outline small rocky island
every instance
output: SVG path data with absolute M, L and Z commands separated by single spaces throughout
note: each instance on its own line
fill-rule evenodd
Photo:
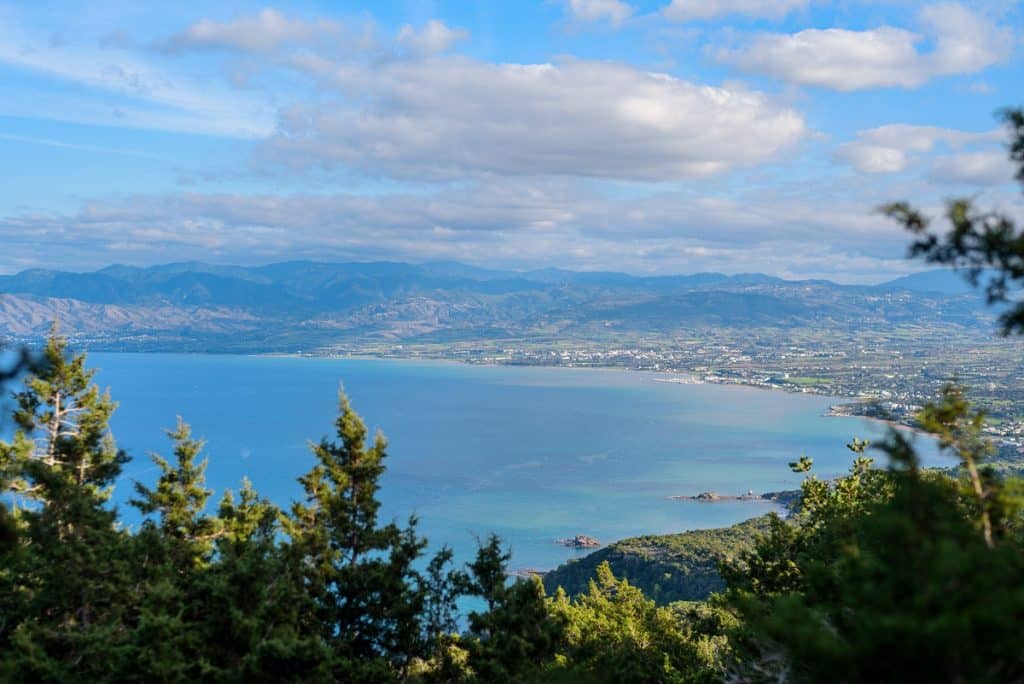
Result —
M 577 535 L 573 537 L 557 540 L 557 543 L 572 548 L 593 548 L 600 547 L 601 543 L 595 538 L 584 535 Z
M 756 500 L 762 500 L 766 498 L 766 495 L 756 494 L 750 489 L 746 494 L 742 494 L 737 496 L 729 495 L 723 495 L 713 491 L 702 492 L 696 495 L 677 495 L 669 497 L 675 499 L 703 501 L 710 502 L 718 501 L 743 500 L 751 501 Z
M 791 510 L 798 506 L 801 490 L 792 490 L 769 492 L 758 494 L 749 489 L 746 494 L 734 495 L 725 495 L 712 491 L 708 491 L 693 495 L 675 495 L 668 498 L 676 500 L 689 500 L 705 502 L 734 501 L 767 501 L 779 504 Z

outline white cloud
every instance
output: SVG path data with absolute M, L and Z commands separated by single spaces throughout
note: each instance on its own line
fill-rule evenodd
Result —
M 1015 168 L 1008 158 L 1005 150 L 1000 149 L 947 155 L 940 157 L 933 162 L 929 170 L 929 178 L 937 182 L 976 186 L 990 186 L 1013 183 Z
M 956 150 L 971 144 L 999 142 L 1003 139 L 1004 133 L 998 129 L 981 133 L 967 132 L 940 127 L 891 124 L 876 128 L 858 131 L 857 140 L 840 145 L 837 152 L 838 157 L 863 173 L 893 173 L 905 170 L 918 155 L 932 151 L 940 143 Z
M 840 147 L 838 154 L 842 159 L 861 172 L 870 173 L 892 173 L 904 170 L 908 162 L 908 155 L 905 149 L 859 143 L 848 143 Z
M 820 86 L 845 91 L 884 86 L 919 86 L 924 79 L 916 63 L 918 56 L 915 46 L 920 37 L 908 31 L 887 26 L 867 31 L 851 31 L 843 29 L 808 29 L 792 35 L 778 34 L 760 36 L 748 47 L 733 51 L 721 51 L 717 54 L 722 61 L 729 62 L 745 70 L 804 85 Z
M 495 64 L 454 56 L 376 64 L 372 69 L 308 58 L 294 64 L 319 78 L 322 88 L 334 90 L 341 98 L 319 104 L 296 105 L 282 112 L 278 133 L 263 151 L 270 158 L 301 166 L 341 166 L 395 177 L 442 180 L 477 173 L 516 175 L 555 174 L 659 181 L 703 176 L 763 162 L 799 141 L 806 131 L 801 114 L 756 92 L 702 85 L 616 63 L 568 60 L 552 64 Z
M 428 22 L 419 30 L 408 24 L 402 27 L 397 35 L 396 42 L 410 52 L 417 54 L 432 54 L 446 52 L 454 43 L 468 39 L 469 33 L 463 29 L 454 29 L 450 28 L 440 21 L 435 19 Z
M 1013 34 L 1008 28 L 1001 27 L 961 5 L 946 3 L 926 7 L 919 13 L 925 34 L 888 26 L 861 31 L 837 28 L 804 30 L 794 34 L 764 34 L 757 37 L 746 48 L 717 50 L 717 58 L 749 72 L 761 74 L 797 84 L 847 91 L 881 87 L 916 87 L 937 76 L 976 73 L 1009 57 L 1013 47 Z M 926 37 L 935 44 L 929 52 L 919 50 Z
M 697 20 L 707 20 L 729 15 L 743 15 L 752 17 L 779 18 L 794 10 L 803 8 L 809 4 L 811 0 L 674 0 L 662 11 L 667 20 L 676 22 L 685 22 Z
M 1013 50 L 1014 36 L 1009 27 L 1002 27 L 963 5 L 954 3 L 943 3 L 923 7 L 920 16 L 929 36 L 933 36 L 936 43 L 935 49 L 925 56 L 925 70 L 934 75 L 944 75 L 974 73 L 1008 58 Z
M 255 52 L 269 51 L 288 43 L 295 43 L 309 40 L 322 35 L 336 33 L 340 30 L 340 23 L 325 20 L 307 21 L 300 19 L 290 19 L 277 10 L 266 8 L 254 15 L 242 16 L 228 22 L 221 22 L 210 19 L 203 19 L 191 25 L 182 32 L 170 37 L 159 46 L 170 52 L 200 49 L 231 49 Z
M 902 258 L 907 238 L 899 229 L 870 210 L 879 199 L 837 195 L 822 185 L 720 196 L 674 191 L 638 197 L 616 197 L 596 192 L 592 186 L 569 180 L 502 179 L 448 186 L 431 193 L 389 193 L 370 196 L 346 193 L 289 195 L 204 193 L 157 194 L 88 202 L 70 214 L 18 216 L 0 220 L 5 242 L 0 269 L 10 269 L 17 259 L 36 257 L 39 244 L 49 244 L 48 265 L 102 266 L 112 262 L 148 263 L 197 258 L 214 261 L 254 263 L 299 258 L 326 260 L 365 259 L 431 260 L 455 259 L 495 266 L 531 268 L 541 266 L 678 273 L 705 270 L 766 271 L 780 275 L 848 280 L 877 278 L 884 271 L 908 267 Z
M 592 22 L 607 20 L 614 26 L 619 26 L 633 14 L 634 10 L 632 6 L 619 0 L 569 0 L 568 7 L 574 18 L 586 22 Z

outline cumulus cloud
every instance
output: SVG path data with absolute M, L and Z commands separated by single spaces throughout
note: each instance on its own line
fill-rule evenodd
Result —
M 429 21 L 419 30 L 408 24 L 401 28 L 396 39 L 397 44 L 414 54 L 433 54 L 447 51 L 458 41 L 466 40 L 469 36 L 467 30 L 450 28 L 437 19 Z
M 889 26 L 860 31 L 837 28 L 804 30 L 794 34 L 762 34 L 746 47 L 716 51 L 717 58 L 743 70 L 798 84 L 847 91 L 881 87 L 916 87 L 937 76 L 975 73 L 1008 58 L 1013 48 L 1013 32 L 958 4 L 944 3 L 923 8 L 919 16 L 924 34 Z M 919 48 L 927 39 L 934 45 L 928 52 Z
M 839 157 L 861 172 L 870 173 L 894 173 L 904 170 L 908 163 L 908 155 L 906 150 L 898 148 L 858 143 L 848 143 L 841 146 L 838 153 Z
M 289 18 L 275 9 L 267 8 L 254 15 L 240 16 L 230 21 L 222 22 L 209 19 L 200 20 L 162 42 L 159 46 L 166 51 L 175 52 L 210 49 L 229 49 L 253 52 L 262 52 L 272 50 L 284 44 L 306 41 L 326 34 L 337 33 L 340 29 L 340 24 L 327 20 L 306 21 L 302 19 Z
M 584 22 L 593 22 L 607 20 L 614 26 L 619 26 L 633 14 L 634 10 L 632 6 L 619 0 L 569 0 L 568 8 L 574 18 Z
M 779 18 L 794 10 L 806 7 L 811 0 L 673 0 L 663 11 L 664 15 L 669 21 L 682 22 L 713 19 L 728 15 L 742 15 L 765 18 Z
M 209 74 L 195 81 L 184 76 L 193 65 L 135 49 L 36 45 L 28 48 L 19 40 L 0 41 L 0 61 L 86 85 L 77 93 L 46 92 L 43 98 L 19 98 L 0 103 L 0 114 L 56 117 L 91 123 L 265 138 L 258 151 L 258 161 L 294 169 L 327 168 L 405 179 L 431 181 L 455 179 L 467 174 L 564 175 L 659 181 L 703 177 L 771 160 L 800 141 L 807 131 L 801 112 L 764 94 L 735 86 L 713 87 L 619 63 L 567 59 L 545 64 L 494 63 L 464 56 L 437 54 L 467 34 L 438 21 L 401 29 L 391 40 L 378 41 L 371 26 L 362 31 L 325 19 L 301 19 L 269 9 L 224 21 L 204 19 L 160 43 L 165 49 L 230 49 L 250 52 L 221 83 Z M 327 34 L 346 37 L 341 46 L 321 40 Z M 300 78 L 279 79 L 280 68 L 292 69 Z
M 1015 168 L 1008 158 L 1005 150 L 999 149 L 946 155 L 934 160 L 929 170 L 929 177 L 936 182 L 976 186 L 992 186 L 1013 182 Z
M 918 155 L 932 151 L 939 143 L 954 149 L 959 149 L 967 145 L 1001 141 L 1004 132 L 998 130 L 976 133 L 938 127 L 892 124 L 858 132 L 856 140 L 841 145 L 836 153 L 839 158 L 863 173 L 893 173 L 905 170 Z
M 294 65 L 319 79 L 321 86 L 341 96 L 323 104 L 299 104 L 282 111 L 278 132 L 263 149 L 265 158 L 300 166 L 339 166 L 396 177 L 442 180 L 477 173 L 516 175 L 556 174 L 656 181 L 704 176 L 766 161 L 803 138 L 806 128 L 801 114 L 758 92 L 700 85 L 664 74 L 645 72 L 623 64 L 574 60 L 550 64 L 493 64 L 465 57 L 454 56 L 389 62 L 365 69 L 318 59 L 304 59 Z

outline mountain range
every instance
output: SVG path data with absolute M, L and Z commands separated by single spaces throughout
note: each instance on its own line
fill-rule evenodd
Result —
M 67 333 L 90 338 L 98 347 L 283 351 L 359 343 L 438 343 L 473 340 L 590 340 L 629 335 L 670 336 L 695 328 L 813 327 L 841 331 L 864 327 L 940 324 L 990 331 L 992 316 L 956 273 L 931 270 L 871 286 L 843 285 L 824 280 L 788 280 L 761 274 L 703 273 L 673 276 L 640 276 L 610 272 L 580 272 L 557 269 L 526 271 L 489 270 L 454 262 L 415 264 L 391 262 L 348 263 L 288 262 L 256 267 L 230 266 L 191 262 L 141 268 L 115 265 L 88 274 L 36 269 L 0 277 L 0 335 L 26 340 L 43 335 L 56 319 Z

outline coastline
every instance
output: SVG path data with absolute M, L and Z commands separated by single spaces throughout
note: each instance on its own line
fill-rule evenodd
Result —
M 908 423 L 854 413 L 835 412 L 836 407 L 853 405 L 871 398 L 862 394 L 846 396 L 826 393 L 807 387 L 746 382 L 740 379 L 717 375 L 704 375 L 688 370 L 640 368 L 621 365 L 542 364 L 530 363 L 506 363 L 492 360 L 480 361 L 425 354 L 405 355 L 372 353 L 290 352 L 263 352 L 247 353 L 196 351 L 176 352 L 154 351 L 122 351 L 100 350 L 104 353 L 145 354 L 171 354 L 250 357 L 255 358 L 373 361 L 383 361 L 399 363 L 426 363 L 459 366 L 476 366 L 488 368 L 517 368 L 577 370 L 639 373 L 650 377 L 652 381 L 667 384 L 692 385 L 720 385 L 756 390 L 783 392 L 789 394 L 802 394 L 829 399 L 835 402 L 822 415 L 826 417 L 847 418 L 857 418 L 922 435 L 926 433 Z
M 285 352 L 224 352 L 194 351 L 176 352 L 152 351 L 117 351 L 103 350 L 104 353 L 149 354 L 173 354 L 295 359 L 371 361 L 384 361 L 398 363 L 425 363 L 455 366 L 477 366 L 487 368 L 521 368 L 563 370 L 576 370 L 636 373 L 647 376 L 654 382 L 683 385 L 721 385 L 756 390 L 801 394 L 828 399 L 834 403 L 821 415 L 832 418 L 855 418 L 919 435 L 930 434 L 907 422 L 835 410 L 845 406 L 854 406 L 861 402 L 870 401 L 873 397 L 863 394 L 850 395 L 832 394 L 813 387 L 756 382 L 720 375 L 703 375 L 698 372 L 682 369 L 658 369 L 620 365 L 552 364 L 463 359 L 431 354 L 414 354 L 406 355 L 370 352 L 346 352 L 342 353 L 317 351 Z
M 755 390 L 783 392 L 789 394 L 804 394 L 836 401 L 823 415 L 827 417 L 854 418 L 885 424 L 891 427 L 909 430 L 917 434 L 927 434 L 910 425 L 896 421 L 852 413 L 842 413 L 833 411 L 838 406 L 849 406 L 871 398 L 864 395 L 845 396 L 816 391 L 810 388 L 797 386 L 773 385 L 744 381 L 723 376 L 709 376 L 686 370 L 639 368 L 626 366 L 604 365 L 505 363 L 494 361 L 475 361 L 428 355 L 405 356 L 388 354 L 360 353 L 270 352 L 244 355 L 255 357 L 410 362 L 422 362 L 495 368 L 523 367 L 527 368 L 625 372 L 638 373 L 651 376 L 651 381 L 668 384 L 693 385 L 717 385 L 738 387 Z
M 928 435 L 929 433 L 914 426 L 894 420 L 859 414 L 836 412 L 834 405 L 824 415 L 825 417 L 846 418 L 855 418 L 887 426 L 891 428 L 910 432 L 916 435 Z

